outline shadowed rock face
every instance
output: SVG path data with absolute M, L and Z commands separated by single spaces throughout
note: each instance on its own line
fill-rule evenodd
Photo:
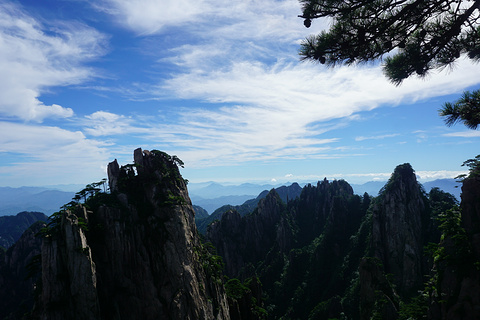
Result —
M 37 221 L 45 221 L 49 218 L 45 214 L 38 212 L 21 212 L 14 216 L 0 216 L 0 246 L 7 249 L 15 243 L 29 227 Z
M 339 295 L 349 285 L 358 266 L 357 262 L 363 253 L 364 247 L 356 246 L 357 252 L 350 254 L 350 238 L 355 236 L 364 216 L 369 200 L 364 202 L 360 196 L 354 195 L 351 186 L 343 180 L 329 182 L 325 179 L 316 185 L 308 185 L 304 187 L 300 196 L 287 204 L 283 203 L 275 189 L 271 190 L 266 197 L 259 202 L 257 207 L 253 212 L 242 217 L 238 212 L 232 211 L 226 212 L 220 220 L 212 223 L 207 230 L 206 238 L 213 243 L 224 260 L 226 273 L 230 277 L 246 279 L 257 275 L 262 283 L 262 289 L 267 299 L 265 305 L 270 307 L 268 318 L 315 319 L 336 318 L 342 311 Z M 354 239 L 366 238 L 362 236 Z
M 0 319 L 21 319 L 24 314 L 30 312 L 34 303 L 34 297 L 33 292 L 35 287 L 35 283 L 38 279 L 40 271 L 35 268 L 29 268 L 33 259 L 38 261 L 41 248 L 41 238 L 36 236 L 40 229 L 46 225 L 42 222 L 38 221 L 25 231 L 15 244 L 9 248 L 6 252 L 0 251 Z
M 38 318 L 51 319 L 229 319 L 229 309 L 221 280 L 214 281 L 213 276 L 204 270 L 201 259 L 202 245 L 199 240 L 194 221 L 194 214 L 185 184 L 176 165 L 178 159 L 158 151 L 147 152 L 137 149 L 134 157 L 136 166 L 119 167 L 116 160 L 108 165 L 109 184 L 113 192 L 92 205 L 92 212 L 80 206 L 63 213 L 54 233 L 44 241 L 42 250 L 43 288 L 35 314 Z
M 480 274 L 478 264 L 480 260 L 480 177 L 476 176 L 471 176 L 464 180 L 462 188 L 461 201 L 461 224 L 465 232 L 465 241 L 460 245 L 455 243 L 455 239 L 450 236 L 446 237 L 442 240 L 445 248 L 445 254 L 451 257 L 455 257 L 455 261 L 449 262 L 444 261 L 435 266 L 438 270 L 437 297 L 433 297 L 429 313 L 429 317 L 433 319 L 480 319 Z
M 384 188 L 373 207 L 373 224 L 372 237 L 374 254 L 383 263 L 386 274 L 393 274 L 397 291 L 402 295 L 414 294 L 422 287 L 424 274 L 428 273 L 425 267 L 425 258 L 423 254 L 423 249 L 426 244 L 424 231 L 427 227 L 429 222 L 429 214 L 426 199 L 420 186 L 417 181 L 413 170 L 409 164 L 403 164 L 396 168 L 389 182 Z
M 271 248 L 276 245 L 280 251 L 292 238 L 291 230 L 284 228 L 285 220 L 284 214 L 285 206 L 274 189 L 272 189 L 265 199 L 260 200 L 257 209 L 251 214 L 243 217 L 236 211 L 229 211 L 225 213 L 220 221 L 213 222 L 208 228 L 206 237 L 217 249 L 218 254 L 223 257 L 225 264 L 225 273 L 231 277 L 237 277 L 242 273 L 242 269 L 249 263 L 255 263 L 263 259 Z

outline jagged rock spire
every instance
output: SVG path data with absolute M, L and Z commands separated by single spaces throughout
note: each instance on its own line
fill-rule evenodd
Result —
M 398 291 L 403 294 L 414 293 L 422 286 L 425 272 L 423 263 L 425 259 L 423 255 L 424 241 L 423 231 L 428 223 L 429 215 L 424 193 L 417 181 L 415 173 L 410 164 L 406 163 L 396 167 L 390 179 L 382 190 L 373 207 L 373 218 L 372 243 L 375 256 L 379 258 L 383 264 L 387 274 L 393 274 Z

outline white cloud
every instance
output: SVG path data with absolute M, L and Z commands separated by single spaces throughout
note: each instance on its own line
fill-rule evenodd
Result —
M 326 20 L 315 22 L 309 30 L 303 27 L 302 19 L 296 17 L 301 11 L 298 0 L 275 1 L 271 0 L 232 1 L 208 0 L 197 1 L 110 0 L 103 2 L 101 9 L 112 15 L 123 26 L 141 35 L 164 35 L 170 39 L 175 38 L 175 47 L 162 48 L 162 53 L 169 52 L 170 56 L 158 58 L 163 63 L 171 63 L 176 67 L 167 80 L 161 82 L 150 94 L 156 98 L 190 99 L 209 102 L 208 107 L 198 108 L 191 106 L 181 110 L 166 123 L 142 122 L 142 129 L 136 124 L 138 120 L 121 116 L 117 119 L 90 119 L 85 132 L 95 136 L 144 132 L 145 138 L 166 148 L 175 147 L 187 163 L 197 166 L 208 166 L 222 164 L 236 164 L 249 161 L 267 161 L 278 158 L 301 159 L 335 158 L 359 155 L 349 153 L 349 147 L 341 146 L 342 140 L 337 137 L 324 137 L 325 133 L 342 125 L 326 125 L 329 120 L 354 119 L 358 112 L 371 110 L 383 105 L 395 105 L 458 92 L 470 85 L 478 83 L 479 66 L 464 60 L 459 61 L 458 66 L 453 72 L 434 73 L 425 80 L 411 78 L 397 88 L 386 80 L 379 65 L 373 65 L 328 69 L 323 66 L 298 62 L 298 42 L 311 33 L 316 33 L 328 26 Z M 359 137 L 361 141 L 371 137 Z
M 188 0 L 166 0 L 162 1 L 154 0 L 108 0 L 103 3 L 92 2 L 92 5 L 96 8 L 104 11 L 117 17 L 118 21 L 138 33 L 147 35 L 161 31 L 164 27 L 173 25 L 178 26 L 192 23 L 198 20 L 200 17 L 211 9 L 209 2 L 200 0 L 196 1 Z
M 345 67 L 329 70 L 310 64 L 279 63 L 270 66 L 257 62 L 234 62 L 230 69 L 215 70 L 211 72 L 194 72 L 177 75 L 165 84 L 164 88 L 185 99 L 198 99 L 217 104 L 221 108 L 208 110 L 200 109 L 194 110 L 190 109 L 181 122 L 185 125 L 187 135 L 195 136 L 197 141 L 202 141 L 206 153 L 209 148 L 214 154 L 218 149 L 233 154 L 238 153 L 256 155 L 262 153 L 261 158 L 285 156 L 311 158 L 318 156 L 335 155 L 335 151 L 341 141 L 337 138 L 325 139 L 321 135 L 333 128 L 326 126 L 325 122 L 334 119 L 349 119 L 357 112 L 371 110 L 380 106 L 412 102 L 430 97 L 457 92 L 470 85 L 477 83 L 480 66 L 463 60 L 456 69 L 446 77 L 445 72 L 430 76 L 428 81 L 414 78 L 406 80 L 402 86 L 396 87 L 389 83 L 382 74 L 380 67 Z M 378 138 L 388 138 L 394 135 L 386 135 Z M 361 140 L 374 137 L 360 137 Z M 348 156 L 340 153 L 335 156 Z
M 98 111 L 84 117 L 86 118 L 78 122 L 84 126 L 84 132 L 90 135 L 95 136 L 102 136 L 123 135 L 136 132 L 137 133 L 141 132 L 145 132 L 145 129 L 136 127 L 133 125 L 134 121 L 131 117 L 127 117 L 123 115 L 120 115 L 109 112 L 103 111 Z
M 105 167 L 111 158 L 105 148 L 104 143 L 94 140 L 89 140 L 79 131 L 69 131 L 57 127 L 21 124 L 9 122 L 0 122 L 0 152 L 3 160 L 0 169 L 0 177 L 8 177 L 11 185 L 45 185 L 62 183 L 66 184 L 79 183 L 88 183 L 105 176 Z M 6 159 L 10 159 L 9 164 L 5 164 Z
M 14 4 L 1 2 L 0 7 L 0 71 L 1 75 L 0 80 L 0 115 L 39 122 L 48 117 L 59 118 L 72 117 L 73 109 L 56 104 L 48 105 L 39 100 L 39 95 L 50 87 L 77 84 L 93 76 L 92 70 L 81 66 L 80 63 L 104 53 L 104 45 L 105 37 L 94 30 L 79 23 L 73 23 L 67 24 L 61 21 L 53 22 L 48 26 L 42 24 L 29 16 Z
M 297 0 L 285 0 L 281 1 L 269 0 L 252 0 L 248 1 L 234 0 L 227 2 L 219 0 L 107 0 L 102 3 L 91 1 L 92 6 L 113 16 L 122 25 L 141 35 L 148 35 L 162 33 L 169 27 L 177 27 L 183 34 L 191 33 L 201 37 L 214 37 L 218 39 L 246 39 L 250 40 L 269 37 L 276 42 L 281 31 L 286 38 L 298 37 L 298 30 L 303 29 L 302 20 L 296 17 L 301 11 L 300 5 Z M 325 26 L 319 23 L 311 28 L 318 29 Z
M 468 170 L 460 171 L 455 171 L 441 170 L 439 171 L 416 171 L 417 178 L 422 182 L 424 182 L 439 179 L 452 179 L 462 174 L 464 174 L 468 173 Z
M 370 136 L 366 137 L 364 136 L 360 136 L 355 138 L 355 141 L 374 140 L 379 140 L 383 139 L 388 138 L 399 136 L 399 134 L 384 134 L 386 135 Z
M 392 173 L 389 172 L 378 173 L 362 173 L 354 174 L 356 173 L 348 174 L 334 174 L 330 176 L 344 179 L 348 181 L 353 180 L 353 181 L 358 180 L 362 181 L 361 183 L 368 181 L 387 181 L 391 177 Z M 458 175 L 466 173 L 466 171 L 458 171 L 441 170 L 437 171 L 415 171 L 418 180 L 422 183 L 429 181 L 440 179 L 452 179 L 458 176 Z
M 465 131 L 449 133 L 443 134 L 443 136 L 451 137 L 455 137 L 470 138 L 480 137 L 480 131 L 472 130 L 468 130 L 470 131 Z
M 53 127 L 11 125 L 10 129 L 23 133 L 18 139 L 11 133 L 0 139 L 1 152 L 15 153 L 34 158 L 37 166 L 45 172 L 44 176 L 59 174 L 47 165 L 50 157 L 53 167 L 65 168 L 65 161 L 57 160 L 60 153 L 78 169 L 88 165 L 96 167 L 104 166 L 107 160 L 105 145 L 86 137 L 124 137 L 129 134 L 128 143 L 136 143 L 141 139 L 168 152 L 173 150 L 191 167 L 231 165 L 253 161 L 270 161 L 276 159 L 326 159 L 358 156 L 342 145 L 343 139 L 324 134 L 345 124 L 327 122 L 336 119 L 353 120 L 358 112 L 374 109 L 384 104 L 393 105 L 457 92 L 479 81 L 480 66 L 461 60 L 454 71 L 432 74 L 427 80 L 409 79 L 397 88 L 386 80 L 378 65 L 329 69 L 323 66 L 298 62 L 298 41 L 326 26 L 317 20 L 311 29 L 305 29 L 297 15 L 301 11 L 297 0 L 278 1 L 268 0 L 234 1 L 206 0 L 196 1 L 106 0 L 102 9 L 115 16 L 124 26 L 141 35 L 167 34 L 177 47 L 162 48 L 171 56 L 157 58 L 174 64 L 170 78 L 158 84 L 155 91 L 150 92 L 152 97 L 193 99 L 192 106 L 147 119 L 104 111 L 98 111 L 74 121 L 84 132 L 73 132 Z M 41 121 L 50 117 L 72 117 L 73 109 L 55 104 L 47 105 L 40 100 L 42 93 L 54 86 L 78 84 L 95 75 L 94 71 L 81 65 L 88 60 L 105 53 L 105 36 L 90 28 L 78 23 L 67 25 L 57 21 L 45 26 L 10 4 L 1 4 L 0 9 L 0 95 L 0 115 L 25 120 Z M 33 166 L 23 161 L 14 165 L 32 176 Z M 130 155 L 132 149 L 123 141 L 115 147 Z M 374 137 L 358 137 L 356 141 L 393 137 L 393 134 Z M 390 173 L 372 174 L 371 179 L 388 179 Z M 196 101 L 207 101 L 203 108 L 195 107 Z M 47 137 L 51 137 L 52 145 L 48 143 Z

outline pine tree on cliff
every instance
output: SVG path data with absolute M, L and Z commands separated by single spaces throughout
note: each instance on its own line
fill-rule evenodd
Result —
M 333 18 L 333 22 L 329 30 L 308 37 L 301 45 L 300 54 L 303 60 L 315 61 L 331 66 L 370 62 L 382 59 L 387 54 L 384 60 L 384 72 L 388 79 L 398 86 L 405 79 L 415 74 L 421 77 L 427 75 L 430 70 L 444 68 L 452 65 L 463 54 L 475 61 L 480 60 L 480 29 L 479 22 L 480 0 L 472 1 L 456 1 L 448 0 L 430 1 L 408 0 L 403 1 L 383 0 L 378 1 L 360 0 L 341 1 L 337 0 L 300 0 L 303 6 L 303 14 L 298 17 L 304 18 L 304 24 L 308 29 L 315 18 Z M 476 128 L 480 122 L 480 90 L 472 93 L 466 92 L 464 96 L 454 104 L 446 104 L 440 114 L 445 117 L 448 125 L 462 120 L 469 128 Z

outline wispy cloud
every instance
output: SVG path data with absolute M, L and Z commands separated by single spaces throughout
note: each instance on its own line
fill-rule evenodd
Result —
M 355 138 L 355 141 L 374 140 L 379 140 L 399 136 L 399 134 L 386 134 L 384 135 L 370 136 L 366 137 L 364 136 L 360 136 Z
M 387 81 L 378 65 L 373 65 L 327 69 L 322 66 L 299 62 L 297 53 L 299 40 L 324 28 L 327 24 L 319 21 L 310 29 L 305 29 L 297 15 L 300 11 L 298 0 L 278 1 L 231 1 L 228 6 L 217 0 L 179 2 L 188 10 L 178 14 L 178 19 L 166 17 L 162 12 L 176 11 L 177 3 L 170 2 L 110 0 L 107 8 L 114 17 L 127 22 L 125 26 L 135 32 L 144 35 L 167 34 L 169 30 L 181 32 L 182 36 L 169 50 L 169 56 L 160 58 L 163 63 L 169 63 L 179 68 L 156 86 L 144 86 L 152 98 L 176 98 L 209 103 L 197 108 L 193 105 L 172 114 L 175 123 L 158 125 L 142 123 L 142 127 L 149 127 L 147 134 L 150 141 L 156 141 L 166 147 L 174 146 L 195 166 L 211 165 L 213 160 L 217 163 L 235 164 L 254 159 L 266 161 L 278 158 L 330 158 L 354 156 L 338 137 L 324 136 L 336 126 L 326 126 L 327 121 L 342 119 L 354 119 L 356 114 L 386 105 L 409 103 L 434 96 L 453 93 L 478 82 L 479 66 L 467 61 L 460 61 L 457 68 L 446 77 L 447 70 L 430 76 L 428 80 L 409 79 L 398 88 Z M 111 129 L 97 127 L 89 129 L 88 134 L 104 134 L 108 132 L 135 132 L 139 126 L 131 122 L 129 128 L 103 123 Z M 370 139 L 386 139 L 395 135 L 385 135 L 376 137 L 356 137 L 358 142 Z M 120 123 L 125 124 L 126 118 L 120 118 Z
M 292 30 L 299 29 L 302 22 L 298 19 L 286 19 L 286 17 L 295 17 L 300 11 L 300 6 L 297 0 L 286 0 L 281 1 L 269 0 L 261 1 L 257 0 L 251 1 L 233 0 L 226 3 L 221 0 L 166 0 L 162 1 L 150 0 L 107 0 L 102 2 L 91 1 L 91 5 L 97 9 L 108 13 L 114 17 L 120 25 L 127 28 L 140 35 L 149 35 L 163 33 L 169 28 L 176 27 L 181 28 L 183 33 L 191 33 L 203 36 L 212 35 L 226 39 L 234 37 L 238 39 L 242 38 L 247 39 L 263 38 L 269 36 L 278 35 L 280 29 L 285 33 L 292 34 Z M 292 21 L 301 22 L 293 25 Z
M 96 179 L 105 175 L 105 166 L 111 159 L 104 142 L 88 139 L 79 131 L 70 131 L 56 127 L 48 126 L 22 124 L 9 122 L 0 122 L 0 150 L 3 160 L 0 169 L 0 177 L 8 176 L 10 181 L 29 181 L 29 185 L 44 185 L 51 181 L 66 184 L 81 183 L 87 179 Z M 5 166 L 7 155 L 11 158 L 9 166 Z
M 312 183 L 323 180 L 325 177 L 327 180 L 342 179 L 353 184 L 362 184 L 368 181 L 374 181 L 383 182 L 388 181 L 392 174 L 392 172 L 379 172 L 357 173 L 350 173 L 326 172 L 320 175 L 304 175 L 288 174 L 284 176 L 277 176 L 270 179 L 272 182 L 279 183 L 283 183 L 295 181 L 305 183 L 307 182 Z M 422 183 L 439 179 L 452 179 L 462 174 L 466 173 L 466 171 L 455 171 L 441 170 L 439 171 L 417 171 L 416 175 L 419 182 Z
M 467 131 L 455 132 L 443 134 L 443 136 L 452 137 L 458 137 L 467 138 L 480 137 L 480 131 L 474 130 L 471 130 Z
M 166 83 L 163 87 L 186 99 L 200 99 L 222 106 L 218 109 L 190 111 L 189 122 L 210 125 L 208 139 L 214 131 L 222 139 L 228 136 L 229 129 L 236 128 L 244 132 L 252 132 L 252 138 L 265 146 L 273 139 L 278 142 L 278 147 L 312 146 L 324 139 L 323 136 L 330 128 L 321 125 L 333 119 L 350 119 L 355 113 L 371 110 L 380 106 L 411 102 L 432 96 L 450 93 L 464 86 L 453 88 L 450 82 L 444 74 L 432 75 L 429 81 L 410 79 L 401 87 L 392 86 L 384 77 L 379 67 L 364 67 L 342 68 L 321 71 L 315 66 L 303 64 L 284 64 L 280 63 L 270 66 L 261 63 L 243 62 L 232 64 L 232 69 L 200 73 L 187 73 L 177 76 Z M 470 69 L 480 70 L 478 65 L 465 62 L 449 75 L 450 79 L 472 83 L 478 82 L 477 77 Z M 395 135 L 383 135 L 375 138 L 389 138 Z M 356 141 L 362 141 L 371 137 L 359 137 Z M 333 149 L 329 151 L 323 150 L 318 153 L 334 152 Z
M 207 1 L 201 0 L 197 1 L 187 0 L 167 0 L 163 1 L 151 0 L 107 0 L 103 2 L 92 1 L 91 4 L 97 9 L 109 13 L 117 18 L 118 23 L 140 34 L 145 35 L 153 34 L 162 31 L 163 28 L 170 26 L 180 26 L 200 20 L 202 15 L 212 10 L 211 4 Z
M 421 181 L 429 181 L 439 179 L 452 179 L 462 174 L 465 174 L 469 172 L 467 170 L 461 171 L 455 171 L 441 170 L 439 171 L 418 171 L 416 172 L 417 178 Z
M 111 136 L 115 135 L 119 136 L 134 133 L 146 132 L 145 128 L 135 127 L 134 124 L 134 120 L 130 117 L 122 115 L 115 114 L 110 112 L 102 111 L 97 111 L 92 114 L 85 116 L 85 118 L 78 121 L 79 124 L 83 125 L 85 134 L 86 133 L 89 135 L 97 137 L 102 136 Z
M 93 70 L 83 66 L 82 63 L 105 52 L 105 36 L 89 27 L 77 22 L 68 24 L 58 21 L 51 25 L 46 26 L 25 13 L 18 6 L 13 3 L 0 2 L 0 41 L 1 45 L 0 56 L 0 97 L 0 115 L 17 118 L 24 120 L 31 120 L 40 122 L 44 119 L 52 117 L 57 118 L 71 117 L 74 113 L 71 108 L 57 104 L 45 105 L 39 98 L 42 92 L 53 86 L 64 86 L 79 83 L 94 75 Z

